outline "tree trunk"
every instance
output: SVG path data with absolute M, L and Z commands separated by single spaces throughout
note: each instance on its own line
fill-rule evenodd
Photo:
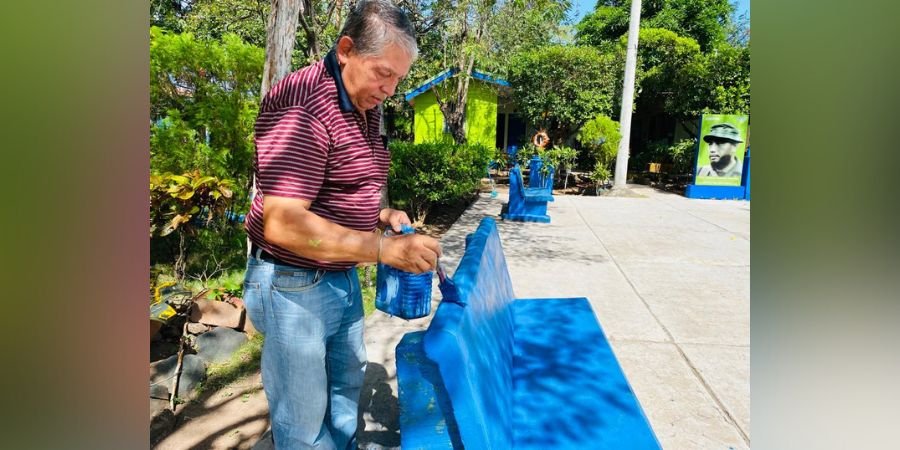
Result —
M 322 58 L 321 46 L 318 38 L 319 24 L 317 23 L 315 6 L 311 0 L 304 0 L 301 5 L 299 17 L 299 23 L 304 32 L 307 42 L 307 46 L 305 50 L 305 54 L 309 60 Z M 333 12 L 336 5 L 332 4 L 329 12 L 329 16 Z
M 291 72 L 291 58 L 300 15 L 303 11 L 303 0 L 273 0 L 267 26 L 266 57 L 261 88 L 261 98 L 265 97 L 271 87 Z

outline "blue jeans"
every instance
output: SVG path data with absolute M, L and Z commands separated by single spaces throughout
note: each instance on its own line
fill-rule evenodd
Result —
M 355 267 L 345 271 L 326 271 L 276 264 L 250 255 L 244 285 L 244 300 L 248 315 L 255 328 L 265 335 L 261 364 L 263 385 L 269 404 L 273 438 L 277 449 L 356 449 L 358 404 L 366 366 L 366 352 L 363 338 L 364 318 L 360 286 Z

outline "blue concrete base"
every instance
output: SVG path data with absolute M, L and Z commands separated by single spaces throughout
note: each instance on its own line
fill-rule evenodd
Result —
M 719 186 L 697 185 L 691 184 L 686 186 L 685 195 L 687 198 L 708 199 L 734 199 L 736 200 L 745 199 L 745 190 L 744 186 Z
M 549 215 L 543 215 L 521 214 L 511 214 L 505 213 L 500 216 L 505 220 L 525 222 L 532 222 L 549 223 L 551 220 Z

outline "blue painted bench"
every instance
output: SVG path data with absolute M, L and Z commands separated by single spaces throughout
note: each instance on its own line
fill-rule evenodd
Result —
M 457 289 L 458 302 L 441 301 L 428 330 L 405 334 L 396 349 L 399 394 L 401 449 L 417 449 L 658 449 L 658 442 L 603 333 L 586 298 L 515 299 L 495 221 L 485 217 L 474 234 L 467 236 L 465 253 L 452 279 Z
M 551 181 L 549 187 L 546 182 L 543 187 L 526 187 L 519 166 L 515 165 L 509 172 L 510 187 L 509 192 L 509 200 L 501 212 L 501 217 L 506 220 L 549 223 L 551 218 L 547 214 L 547 203 L 554 201 L 552 194 L 552 177 L 545 177 Z M 533 178 L 538 175 L 532 172 L 529 178 Z

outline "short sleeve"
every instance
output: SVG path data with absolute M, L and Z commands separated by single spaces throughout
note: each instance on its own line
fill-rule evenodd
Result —
M 290 107 L 260 114 L 256 122 L 257 184 L 260 191 L 265 195 L 299 198 L 311 201 L 315 200 L 323 181 L 329 149 L 328 131 L 321 122 L 302 107 Z

